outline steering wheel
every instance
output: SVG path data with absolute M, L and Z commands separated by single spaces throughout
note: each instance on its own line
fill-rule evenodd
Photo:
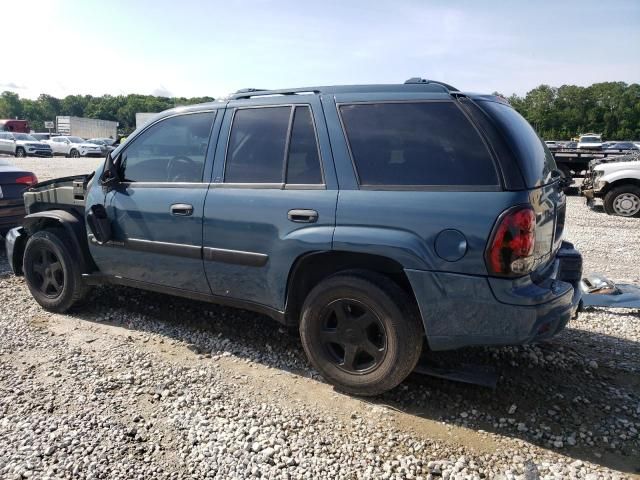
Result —
M 183 170 L 182 172 L 178 171 L 174 176 L 173 171 L 181 162 L 185 166 L 184 170 L 191 171 L 198 171 L 198 164 L 194 161 L 188 157 L 182 155 L 178 155 L 170 159 L 167 165 L 167 181 L 173 182 L 184 181 L 194 181 L 190 178 L 186 178 L 187 176 Z

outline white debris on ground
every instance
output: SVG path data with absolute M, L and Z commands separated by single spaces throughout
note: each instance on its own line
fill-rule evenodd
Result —
M 258 314 L 118 287 L 100 287 L 83 306 L 63 316 L 43 311 L 32 299 L 22 279 L 10 275 L 5 256 L 0 257 L 0 478 L 40 478 L 129 479 L 133 478 L 446 479 L 628 478 L 640 473 L 640 311 L 619 309 L 590 309 L 571 322 L 567 330 L 547 343 L 524 347 L 471 349 L 443 354 L 443 359 L 472 361 L 495 367 L 500 375 L 496 390 L 415 375 L 395 390 L 375 399 L 361 399 L 339 394 L 308 367 L 297 336 Z M 640 242 L 640 219 L 623 219 L 588 210 L 579 197 L 568 197 L 567 235 L 585 256 L 585 270 L 640 284 L 640 270 L 635 262 Z M 30 166 L 42 178 L 79 173 L 93 169 L 95 159 L 17 159 L 19 166 Z

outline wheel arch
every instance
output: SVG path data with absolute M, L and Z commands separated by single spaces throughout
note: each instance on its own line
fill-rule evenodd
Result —
M 402 265 L 396 260 L 383 256 L 349 251 L 334 250 L 308 253 L 297 258 L 290 270 L 287 282 L 285 312 L 285 321 L 287 325 L 295 326 L 299 323 L 301 310 L 304 300 L 313 287 L 326 278 L 339 272 L 352 271 L 369 271 L 387 276 L 409 295 L 412 300 L 417 303 L 412 287 Z
M 33 235 L 35 232 L 51 228 L 63 228 L 73 245 L 75 251 L 80 253 L 78 259 L 83 273 L 88 273 L 97 269 L 88 249 L 86 231 L 84 220 L 76 213 L 64 210 L 49 210 L 26 215 L 23 221 L 23 227 L 29 236 Z
M 606 184 L 601 193 L 603 196 L 613 189 L 626 185 L 632 185 L 640 188 L 640 178 L 635 178 L 623 177 L 625 178 L 620 178 Z

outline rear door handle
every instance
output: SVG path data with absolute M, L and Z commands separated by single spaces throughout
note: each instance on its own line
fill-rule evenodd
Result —
M 298 223 L 315 223 L 318 219 L 318 212 L 314 210 L 310 209 L 293 209 L 288 211 L 288 219 L 293 222 Z
M 171 205 L 170 210 L 170 214 L 177 216 L 191 216 L 193 213 L 193 205 L 179 203 Z

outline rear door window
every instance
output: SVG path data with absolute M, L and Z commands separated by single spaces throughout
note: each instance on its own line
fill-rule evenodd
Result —
M 281 183 L 287 134 L 291 112 L 291 108 L 287 106 L 281 107 L 251 108 L 236 110 L 228 146 L 225 173 L 225 182 L 232 183 Z
M 478 132 L 453 101 L 435 102 L 369 103 L 341 105 L 339 109 L 360 184 L 366 186 L 476 186 L 497 187 L 499 182 L 493 159 Z
M 295 111 L 291 133 L 291 137 L 289 145 L 286 180 L 286 184 L 319 184 L 323 183 L 317 142 L 310 107 L 298 106 Z
M 305 106 L 282 106 L 238 109 L 234 116 L 227 150 L 224 181 L 228 183 L 295 184 L 322 184 L 322 173 L 316 135 L 310 108 Z

